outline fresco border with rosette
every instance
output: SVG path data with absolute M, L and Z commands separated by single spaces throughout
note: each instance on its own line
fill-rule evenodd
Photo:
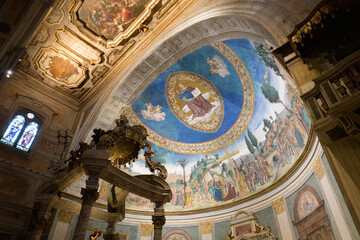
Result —
M 146 21 L 154 14 L 153 10 L 155 9 L 158 4 L 161 4 L 161 0 L 149 0 L 144 9 L 142 13 L 127 27 L 125 31 L 120 32 L 112 39 L 108 39 L 95 33 L 87 27 L 85 22 L 79 18 L 79 10 L 84 3 L 84 0 L 73 0 L 69 6 L 68 10 L 70 17 L 70 22 L 78 28 L 81 33 L 82 33 L 92 40 L 100 43 L 107 47 L 115 47 L 121 44 L 125 40 L 130 38 L 139 28 L 142 24 Z
M 145 126 L 149 134 L 148 138 L 151 142 L 171 151 L 186 154 L 204 154 L 214 152 L 227 146 L 234 142 L 243 132 L 247 127 L 251 119 L 254 110 L 255 100 L 254 87 L 249 73 L 244 64 L 236 54 L 223 42 L 217 42 L 216 44 L 209 44 L 225 57 L 232 65 L 236 71 L 243 87 L 243 105 L 240 113 L 236 121 L 227 132 L 223 134 L 219 137 L 210 141 L 198 143 L 185 143 L 172 140 L 162 136 L 145 125 L 140 119 L 131 107 L 124 108 L 123 112 L 128 118 L 130 124 L 140 124 Z

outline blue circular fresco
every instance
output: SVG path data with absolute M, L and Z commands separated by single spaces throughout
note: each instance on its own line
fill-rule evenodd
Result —
M 219 42 L 204 47 L 191 53 L 174 64 L 165 71 L 154 81 L 148 87 L 136 101 L 128 111 L 128 115 L 132 124 L 144 124 L 149 130 L 149 140 L 167 149 L 178 152 L 191 153 L 211 152 L 229 144 L 238 138 L 247 126 L 253 112 L 254 102 L 254 92 L 251 77 L 245 65 L 231 48 L 225 42 Z M 166 89 L 173 75 L 178 77 L 173 82 L 172 90 Z M 179 87 L 182 83 L 189 86 L 184 86 L 192 91 L 182 91 Z

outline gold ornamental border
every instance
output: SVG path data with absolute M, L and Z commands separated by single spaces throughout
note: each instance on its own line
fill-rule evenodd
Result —
M 69 16 L 69 21 L 79 29 L 79 31 L 88 37 L 95 42 L 99 42 L 107 48 L 111 48 L 116 47 L 122 43 L 123 41 L 128 39 L 135 33 L 144 27 L 146 25 L 150 22 L 147 22 L 153 14 L 153 10 L 160 4 L 161 4 L 161 0 L 150 0 L 145 6 L 144 10 L 125 31 L 119 33 L 113 40 L 109 40 L 102 36 L 96 34 L 88 28 L 86 27 L 86 23 L 79 19 L 78 14 L 79 9 L 83 5 L 84 1 L 82 0 L 73 0 L 70 4 L 68 8 Z
M 231 144 L 236 140 L 237 140 L 247 127 L 252 117 L 254 111 L 255 99 L 254 87 L 249 73 L 246 67 L 236 54 L 223 42 L 219 42 L 209 45 L 213 47 L 227 59 L 228 59 L 236 71 L 241 82 L 243 90 L 243 105 L 240 113 L 236 121 L 229 130 L 217 138 L 210 141 L 198 143 L 184 143 L 171 140 L 160 135 L 145 125 L 140 119 L 131 107 L 125 108 L 123 110 L 123 114 L 125 114 L 129 120 L 129 124 L 140 124 L 146 127 L 149 135 L 149 141 L 166 149 L 174 152 L 186 154 L 204 154 L 217 151 Z M 246 106 L 247 102 L 251 106 Z M 242 118 L 246 117 L 246 119 Z

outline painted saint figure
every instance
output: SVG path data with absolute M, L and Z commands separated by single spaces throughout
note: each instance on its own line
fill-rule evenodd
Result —
M 25 147 L 30 143 L 32 139 L 35 135 L 35 130 L 34 128 L 30 128 L 29 130 L 25 132 L 22 139 L 20 145 L 21 143 L 21 146 Z
M 21 130 L 23 123 L 19 121 L 14 121 L 12 125 L 10 126 L 10 130 L 6 136 L 3 138 L 11 142 L 14 142 L 15 140 L 15 136 L 17 136 L 18 132 Z
M 186 86 L 181 83 L 179 83 L 179 87 L 181 92 L 178 95 L 179 99 L 185 101 L 186 101 L 187 105 L 182 109 L 186 112 L 189 110 L 191 110 L 193 114 L 191 118 L 192 119 L 187 119 L 190 121 L 195 119 L 199 117 L 203 117 L 204 116 L 211 111 L 211 109 L 215 107 L 216 106 L 212 105 L 207 99 L 206 100 L 198 88 L 194 88 L 190 86 Z

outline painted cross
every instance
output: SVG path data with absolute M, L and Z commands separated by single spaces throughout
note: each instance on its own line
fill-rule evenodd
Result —
M 240 189 L 238 185 L 238 182 L 236 180 L 236 174 L 233 166 L 231 157 L 237 154 L 238 152 L 239 154 L 239 150 L 237 150 L 229 154 L 226 149 L 225 151 L 225 156 L 222 157 L 216 160 L 218 161 L 216 162 L 220 163 L 225 160 L 228 160 L 229 161 L 229 165 L 234 177 L 236 187 L 238 188 L 236 189 Z

